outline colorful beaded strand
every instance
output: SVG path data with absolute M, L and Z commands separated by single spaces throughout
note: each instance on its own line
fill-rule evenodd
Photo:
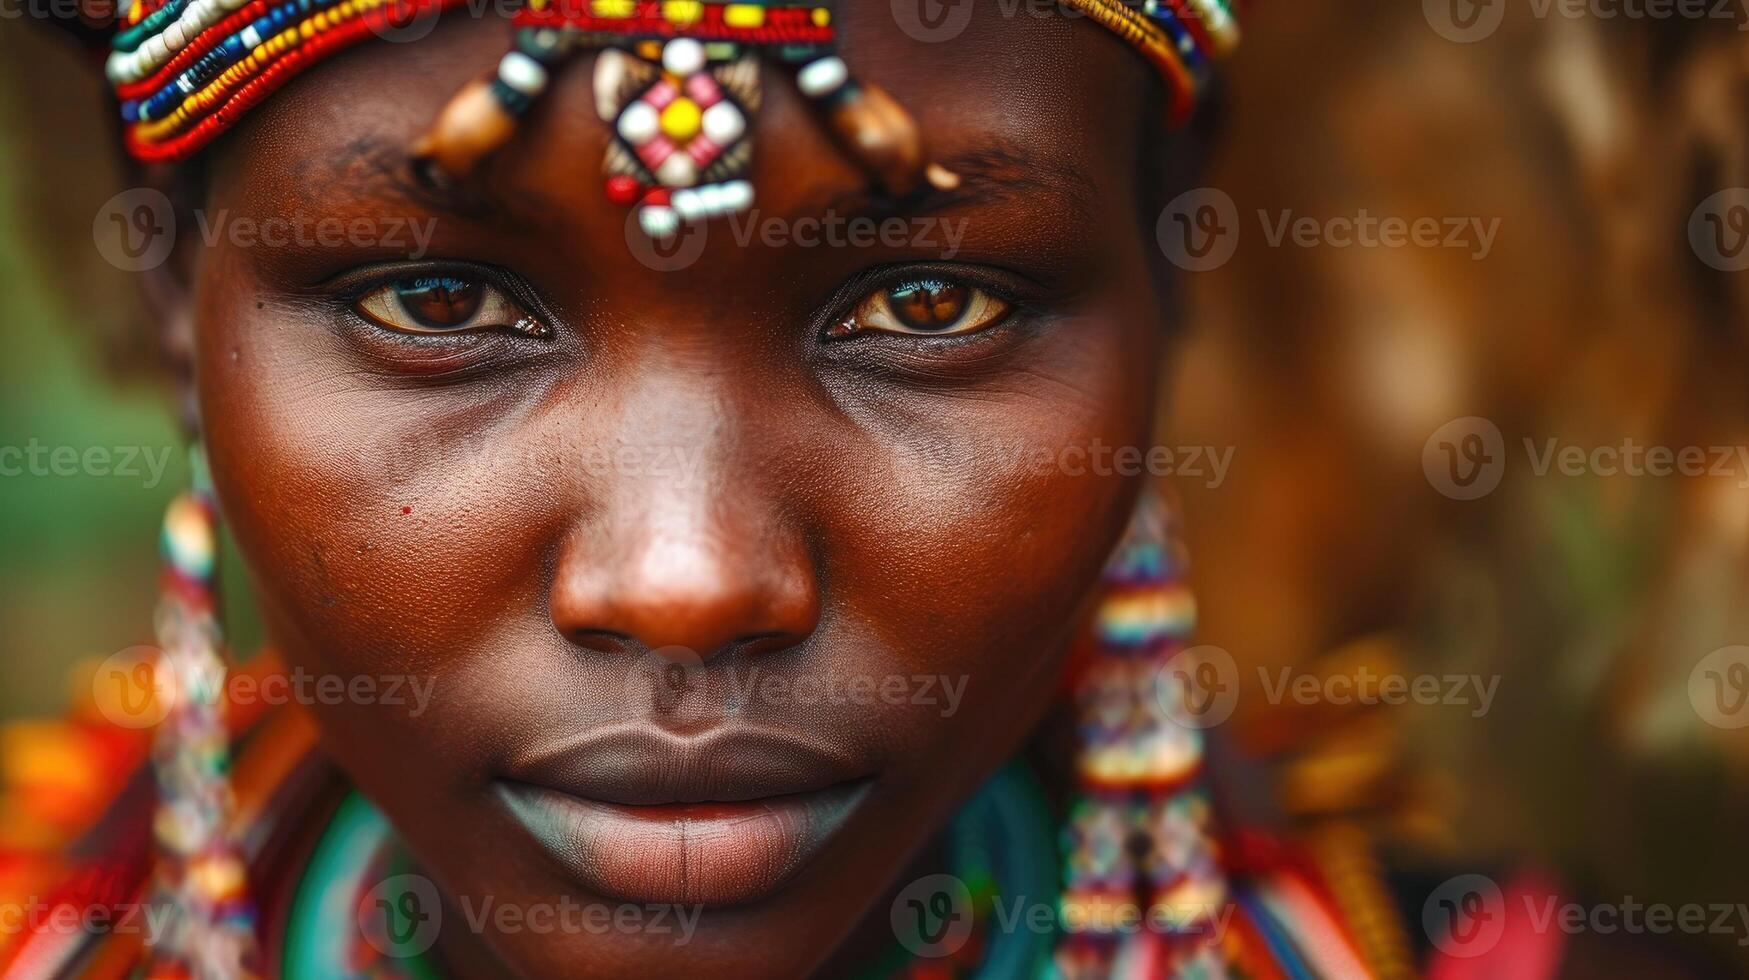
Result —
M 254 909 L 248 892 L 246 868 L 232 835 L 233 800 L 229 780 L 229 735 L 226 725 L 225 676 L 215 583 L 218 531 L 216 505 L 199 448 L 191 452 L 195 486 L 170 504 L 162 530 L 161 596 L 156 622 L 162 669 L 170 671 L 171 705 L 155 737 L 152 755 L 159 796 L 153 824 L 156 860 L 151 903 L 167 911 L 165 928 L 153 936 L 146 977 L 222 980 L 254 976 L 256 954 Z
M 172 137 L 144 136 L 131 126 L 123 137 L 129 153 L 144 162 L 174 162 L 188 158 L 237 123 L 244 113 L 313 63 L 335 51 L 367 39 L 393 22 L 400 22 L 407 16 L 425 16 L 461 4 L 466 0 L 393 0 L 368 8 L 350 20 L 333 27 L 280 56 L 230 92 L 227 99 L 212 106 L 206 114 Z
M 1163 668 L 1184 646 L 1194 623 L 1194 608 L 1164 508 L 1145 498 L 1104 574 L 1104 596 L 1094 615 L 1095 653 L 1074 686 L 1078 716 L 1077 793 L 1064 834 L 1065 876 L 1061 902 L 1065 933 L 1057 954 L 1057 968 L 1067 980 L 1101 980 L 1109 976 L 1224 975 L 1197 973 L 1216 962 L 1212 922 L 1229 901 L 1211 807 L 1201 786 L 1203 733 L 1179 722 L 1168 708 L 1182 692 L 1163 675 Z
M 546 91 L 552 70 L 578 46 L 614 46 L 664 62 L 659 44 L 682 40 L 704 44 L 708 62 L 729 63 L 750 51 L 797 68 L 797 84 L 828 121 L 836 138 L 890 195 L 902 197 L 925 185 L 946 189 L 957 185 L 957 177 L 928 161 L 916 123 L 877 87 L 857 83 L 833 52 L 837 32 L 830 2 L 664 2 L 660 0 L 532 0 L 513 15 L 519 42 L 490 79 L 463 90 L 415 153 L 461 178 L 514 133 L 516 120 Z M 243 112 L 317 60 L 409 18 L 434 14 L 461 0 L 183 0 L 134 5 L 113 43 L 106 71 L 119 96 L 129 151 L 148 163 L 183 160 L 235 124 Z M 1237 8 L 1230 0 L 1064 0 L 1142 51 L 1167 78 L 1174 120 L 1187 115 L 1215 60 L 1238 43 Z M 750 188 L 719 173 L 713 180 L 657 142 L 655 149 L 672 162 L 665 177 L 620 166 L 610 171 L 612 198 L 638 205 L 640 222 L 659 238 L 685 222 L 750 207 Z M 689 141 L 689 156 L 716 162 L 726 157 L 744 172 L 745 154 L 714 139 Z M 659 45 L 654 53 L 640 50 L 651 41 Z

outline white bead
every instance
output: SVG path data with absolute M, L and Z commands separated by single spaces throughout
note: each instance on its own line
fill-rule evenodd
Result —
M 702 212 L 707 215 L 715 215 L 721 212 L 722 193 L 721 184 L 711 184 L 700 187 L 696 192 L 699 198 Z
M 635 146 L 644 144 L 655 137 L 660 132 L 660 115 L 652 105 L 638 100 L 626 108 L 619 118 L 618 131 L 622 138 Z
M 679 228 L 680 218 L 677 212 L 671 207 L 659 205 L 649 205 L 639 210 L 640 225 L 649 237 L 661 239 L 671 237 Z
M 532 97 L 538 96 L 545 90 L 548 80 L 548 74 L 544 66 L 529 56 L 519 51 L 513 51 L 503 57 L 499 66 L 499 79 L 508 87 L 522 94 Z
M 682 151 L 677 151 L 671 155 L 657 168 L 655 175 L 659 182 L 667 187 L 689 187 L 697 183 L 698 175 L 698 167 L 688 154 Z
M 849 79 L 848 67 L 840 57 L 829 56 L 817 60 L 802 68 L 797 77 L 799 89 L 808 97 L 816 99 L 832 94 L 845 85 Z
M 706 215 L 708 211 L 706 194 L 699 190 L 679 190 L 672 195 L 672 207 L 682 220 L 690 222 Z
M 259 31 L 252 25 L 243 29 L 239 34 L 241 41 L 245 48 L 252 49 L 259 46 L 262 42 Z
M 742 112 L 731 102 L 726 100 L 716 103 L 704 112 L 702 118 L 702 132 L 709 139 L 720 146 L 727 148 L 742 136 L 746 129 L 746 119 Z
M 666 70 L 683 77 L 704 69 L 706 62 L 706 52 L 701 42 L 690 38 L 679 38 L 668 42 L 663 51 L 663 65 Z
M 754 189 L 752 183 L 743 179 L 720 184 L 720 213 L 732 213 L 746 210 L 754 203 Z

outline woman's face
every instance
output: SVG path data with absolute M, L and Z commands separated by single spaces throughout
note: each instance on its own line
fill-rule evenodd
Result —
M 874 196 L 785 78 L 768 68 L 753 168 L 756 213 L 713 222 L 672 261 L 655 255 L 601 190 L 600 165 L 610 131 L 595 112 L 588 58 L 573 63 L 477 185 L 432 192 L 411 179 L 404 152 L 455 91 L 493 66 L 508 44 L 504 24 L 456 17 L 419 44 L 373 43 L 313 71 L 270 100 L 215 152 L 194 274 L 199 412 L 224 510 L 255 577 L 271 636 L 290 669 L 377 684 L 429 685 L 428 703 L 351 694 L 312 706 L 334 759 L 388 816 L 452 903 L 442 942 L 485 945 L 523 975 L 793 975 L 821 963 L 983 776 L 1014 750 L 1057 693 L 1065 643 L 1139 488 L 1082 463 L 1148 439 L 1160 342 L 1151 189 L 1141 171 L 1152 81 L 1144 61 L 1090 23 L 985 8 L 953 43 L 921 43 L 896 27 L 888 4 L 844 4 L 846 60 L 917 114 L 935 155 L 966 178 L 958 191 L 896 204 Z M 693 934 L 621 924 L 605 932 L 537 926 L 541 910 L 577 906 L 702 909 Z

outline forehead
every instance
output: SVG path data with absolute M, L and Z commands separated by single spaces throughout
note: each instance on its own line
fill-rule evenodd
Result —
M 922 30 L 905 3 L 858 2 L 839 5 L 840 51 L 859 77 L 887 88 L 919 121 L 937 157 L 966 157 L 998 151 L 1012 163 L 1108 193 L 1134 170 L 1137 141 L 1152 136 L 1144 122 L 1157 83 L 1142 57 L 1092 23 L 1040 3 L 978 3 L 963 30 Z M 430 35 L 409 44 L 372 39 L 309 71 L 275 94 L 218 147 L 217 180 L 271 208 L 318 198 L 339 201 L 411 144 L 462 86 L 490 72 L 510 44 L 512 29 L 492 4 L 469 4 L 451 12 Z M 488 165 L 483 183 L 537 219 L 597 210 L 600 162 L 611 134 L 595 113 L 587 54 L 570 62 L 512 140 Z M 866 180 L 833 146 L 812 111 L 772 69 L 767 69 L 766 104 L 754 122 L 755 152 L 752 177 L 765 210 L 799 210 L 866 187 Z

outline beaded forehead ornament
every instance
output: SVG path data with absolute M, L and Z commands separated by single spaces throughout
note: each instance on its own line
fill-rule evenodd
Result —
M 930 162 L 913 119 L 878 87 L 857 81 L 836 51 L 834 4 L 679 0 L 530 0 L 514 14 L 515 44 L 494 73 L 459 92 L 415 149 L 415 155 L 448 176 L 464 178 L 515 134 L 516 123 L 545 92 L 556 69 L 578 51 L 598 48 L 594 90 L 597 111 L 616 133 L 605 162 L 605 192 L 612 201 L 635 208 L 644 231 L 659 238 L 674 233 L 682 223 L 750 208 L 751 121 L 760 104 L 760 62 L 787 68 L 845 150 L 889 195 L 904 196 L 924 185 L 952 188 L 956 175 Z M 372 36 L 393 38 L 413 21 L 469 0 L 133 0 L 106 66 L 120 100 L 127 149 L 144 162 L 179 161 L 203 148 L 271 92 L 328 55 Z M 1063 0 L 1060 6 L 1093 19 L 1139 49 L 1168 81 L 1173 121 L 1188 115 L 1216 60 L 1237 46 L 1237 0 Z

